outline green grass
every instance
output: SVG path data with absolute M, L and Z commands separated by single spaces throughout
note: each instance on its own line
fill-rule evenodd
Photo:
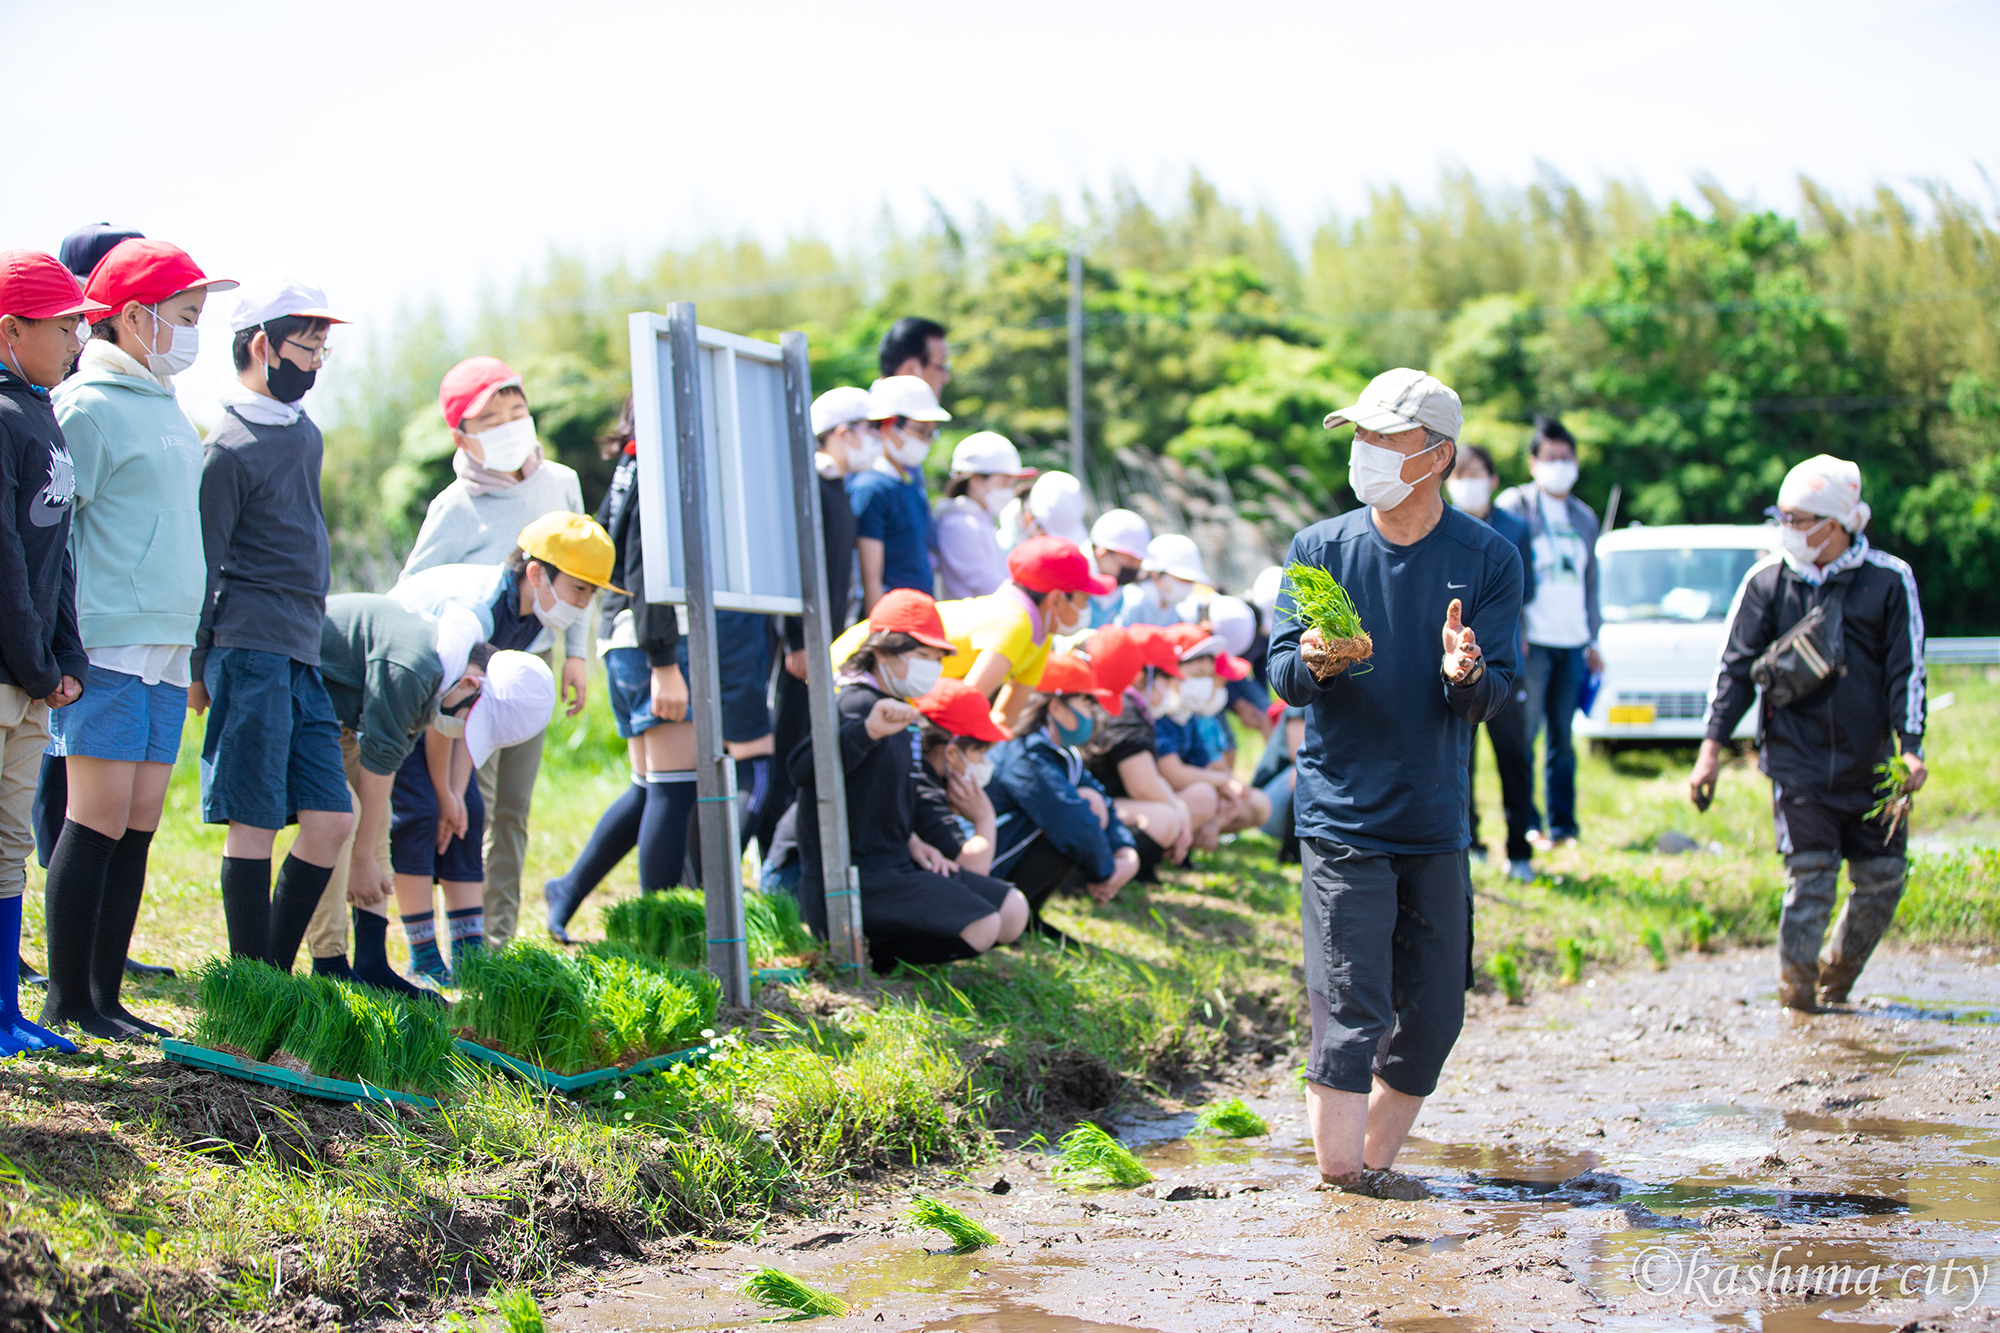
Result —
M 701 891 L 689 887 L 628 899 L 610 906 L 601 914 L 607 940 L 684 967 L 703 967 L 707 962 L 705 905 Z M 819 947 L 801 923 L 797 901 L 784 894 L 744 893 L 746 943 L 752 965 L 763 966 L 799 960 L 817 953 Z
M 846 1303 L 828 1293 L 812 1287 L 789 1274 L 766 1266 L 749 1275 L 742 1284 L 742 1291 L 767 1305 L 796 1312 L 798 1317 L 840 1316 L 849 1312 Z
M 1223 1137 L 1238 1138 L 1263 1136 L 1270 1133 L 1269 1124 L 1239 1098 L 1232 1098 L 1205 1106 L 1197 1115 L 1197 1128 L 1199 1132 Z
M 477 1041 L 564 1075 L 633 1062 L 690 1044 L 713 1023 L 720 987 L 710 975 L 679 968 L 611 944 L 595 945 L 573 954 L 518 939 L 501 949 L 476 951 L 460 969 L 461 998 L 452 1008 L 451 1021 L 471 1031 Z
M 960 1210 L 935 1198 L 921 1195 L 913 1199 L 907 1215 L 910 1221 L 918 1227 L 940 1231 L 950 1240 L 955 1251 L 963 1253 L 998 1243 L 999 1237 Z
M 1098 1125 L 1083 1121 L 1058 1142 L 1060 1156 L 1051 1172 L 1057 1179 L 1074 1183 L 1106 1183 L 1126 1189 L 1153 1180 L 1153 1174 L 1123 1145 Z

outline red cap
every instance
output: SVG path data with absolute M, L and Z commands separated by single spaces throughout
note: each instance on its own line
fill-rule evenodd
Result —
M 448 426 L 456 431 L 467 417 L 477 415 L 496 391 L 506 387 L 521 387 L 521 377 L 497 357 L 477 356 L 460 362 L 444 375 L 439 392 L 439 404 Z
M 1092 634 L 1086 644 L 1089 659 L 1099 687 L 1108 691 L 1120 703 L 1110 711 L 1116 716 L 1122 709 L 1122 695 L 1137 678 L 1146 664 L 1145 652 L 1127 627 L 1113 625 L 1101 628 Z
M 109 307 L 89 299 L 73 274 L 51 255 L 26 249 L 0 250 L 0 315 L 13 315 L 27 319 L 44 319 L 76 314 L 92 315 L 105 312 Z
M 1226 681 L 1241 680 L 1250 673 L 1251 667 L 1247 660 L 1229 655 L 1225 650 L 1223 640 L 1206 624 L 1183 623 L 1167 627 L 1164 634 L 1175 645 L 1181 662 L 1204 657 L 1214 657 L 1216 666 L 1216 676 Z
M 956 654 L 956 647 L 947 636 L 935 600 L 927 594 L 911 589 L 895 589 L 884 595 L 876 604 L 867 621 L 870 632 L 898 632 L 907 634 L 927 645 L 943 649 L 948 653 Z
M 1011 739 L 1011 732 L 994 721 L 986 698 L 963 680 L 946 677 L 924 695 L 910 701 L 913 707 L 939 726 L 957 736 L 963 736 L 990 744 Z
M 184 250 L 164 241 L 134 237 L 121 242 L 106 253 L 93 270 L 85 287 L 88 297 L 116 311 L 135 301 L 143 305 L 155 305 L 178 293 L 202 287 L 211 293 L 232 290 L 240 284 L 232 280 L 209 279 Z
M 1049 695 L 1090 695 L 1115 714 L 1118 707 L 1117 696 L 1099 686 L 1091 664 L 1078 657 L 1068 654 L 1060 654 L 1049 657 L 1035 688 L 1040 692 Z
M 1016 584 L 1031 591 L 1088 592 L 1096 596 L 1111 592 L 1118 586 L 1115 579 L 1097 575 L 1089 559 L 1073 541 L 1055 536 L 1039 536 L 1023 541 L 1011 551 L 1008 561 L 1009 578 Z
M 1183 674 L 1179 665 L 1180 660 L 1178 648 L 1162 627 L 1144 624 L 1128 626 L 1128 634 L 1141 653 L 1142 665 L 1159 670 L 1174 678 L 1181 678 Z

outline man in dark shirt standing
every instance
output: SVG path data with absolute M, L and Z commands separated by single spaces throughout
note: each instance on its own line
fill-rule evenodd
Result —
M 1353 405 L 1326 417 L 1326 427 L 1356 426 L 1349 481 L 1363 506 L 1297 534 L 1286 561 L 1323 567 L 1346 589 L 1375 648 L 1367 670 L 1340 669 L 1319 631 L 1299 622 L 1290 586 L 1279 597 L 1268 661 L 1271 685 L 1287 703 L 1309 709 L 1296 763 L 1295 813 L 1304 860 L 1302 906 L 1312 1042 L 1305 1087 L 1318 1164 L 1326 1182 L 1380 1197 L 1419 1197 L 1424 1187 L 1389 1170 L 1463 1025 L 1463 985 L 1469 970 L 1468 755 L 1473 728 L 1505 707 L 1515 673 L 1523 572 L 1515 547 L 1490 527 L 1443 504 L 1439 490 L 1453 465 L 1463 418 L 1458 395 L 1430 375 L 1402 368 L 1376 377 Z

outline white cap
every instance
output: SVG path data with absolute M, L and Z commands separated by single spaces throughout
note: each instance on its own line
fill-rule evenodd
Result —
M 1093 524 L 1090 531 L 1090 542 L 1094 546 L 1124 554 L 1143 561 L 1146 557 L 1152 536 L 1149 526 L 1143 518 L 1131 510 L 1120 508 L 1106 511 Z
M 1198 584 L 1206 584 L 1208 580 L 1198 547 L 1192 539 L 1184 535 L 1168 533 L 1153 538 L 1148 547 L 1144 567 L 1148 571 L 1165 573 Z
M 1083 548 L 1090 543 L 1090 533 L 1084 522 L 1085 503 L 1080 482 L 1071 474 L 1059 470 L 1040 474 L 1030 490 L 1024 505 L 1042 534 L 1064 538 Z
M 556 686 L 551 668 L 537 656 L 523 651 L 505 650 L 494 653 L 486 668 L 484 685 L 465 717 L 464 739 L 475 769 L 494 751 L 532 739 L 547 727 L 556 703 Z
M 1347 423 L 1372 431 L 1392 433 L 1424 426 L 1457 441 L 1463 427 L 1463 410 L 1459 395 L 1436 378 L 1419 370 L 1401 368 L 1388 371 L 1372 379 L 1353 405 L 1336 410 L 1324 419 L 1326 429 Z
M 476 617 L 463 607 L 453 605 L 447 607 L 437 618 L 438 655 L 443 674 L 439 690 L 439 697 L 454 687 L 465 674 L 472 646 L 485 638 L 485 631 Z
M 335 324 L 349 322 L 328 309 L 323 290 L 295 278 L 248 282 L 239 289 L 230 321 L 231 334 L 260 326 L 274 319 L 290 316 L 323 319 Z
M 1235 597 L 1223 595 L 1209 601 L 1207 620 L 1216 636 L 1221 639 L 1226 653 L 1239 657 L 1248 651 L 1255 636 L 1257 624 L 1256 613 L 1249 604 Z
M 954 474 L 999 474 L 1022 477 L 1036 475 L 1036 469 L 1022 467 L 1017 449 L 1007 438 L 993 431 L 980 431 L 967 436 L 956 445 L 951 458 L 950 471 Z
M 870 396 L 868 391 L 856 386 L 842 386 L 826 390 L 813 401 L 810 411 L 811 431 L 817 438 L 838 427 L 869 419 Z
M 1836 520 L 1849 532 L 1859 532 L 1865 528 L 1872 514 L 1871 507 L 1861 500 L 1861 475 L 1856 463 L 1821 454 L 1796 465 L 1786 475 L 1779 491 L 1777 506 Z
M 1268 612 L 1274 609 L 1283 585 L 1283 569 L 1274 565 L 1264 568 L 1256 577 L 1246 599 L 1251 604 Z
M 942 409 L 928 382 L 916 376 L 891 376 L 875 380 L 869 390 L 868 419 L 876 421 L 899 417 L 920 421 L 942 422 L 951 420 L 951 415 Z

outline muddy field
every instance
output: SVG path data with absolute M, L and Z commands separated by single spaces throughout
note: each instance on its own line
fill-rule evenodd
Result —
M 1148 1107 L 1116 1123 L 1160 1178 L 1137 1191 L 1067 1189 L 1050 1183 L 1044 1156 L 1016 1151 L 939 1191 L 1002 1236 L 1001 1245 L 968 1257 L 925 1250 L 942 1242 L 900 1222 L 901 1196 L 865 1201 L 739 1245 L 696 1247 L 671 1265 L 627 1272 L 548 1302 L 553 1330 L 751 1329 L 773 1314 L 735 1291 L 744 1273 L 770 1263 L 842 1296 L 855 1312 L 814 1327 L 1048 1333 L 1112 1330 L 1463 1329 L 2000 1329 L 2000 954 L 1933 952 L 1882 956 L 1856 990 L 1871 997 L 1853 1012 L 1798 1019 L 1775 1008 L 1768 952 L 1686 957 L 1668 971 L 1598 977 L 1573 990 L 1533 993 L 1524 1008 L 1475 997 L 1464 1036 L 1399 1165 L 1425 1178 L 1436 1197 L 1417 1203 L 1380 1202 L 1319 1190 L 1289 1065 L 1245 1094 L 1274 1126 L 1268 1140 L 1188 1140 L 1191 1113 Z

